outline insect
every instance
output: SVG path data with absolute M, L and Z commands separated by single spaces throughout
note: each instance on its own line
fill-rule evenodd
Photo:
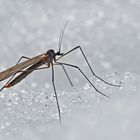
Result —
M 0 92 L 5 88 L 9 88 L 16 85 L 16 84 L 20 82 L 30 74 L 34 71 L 42 69 L 51 68 L 52 70 L 52 83 L 55 97 L 58 111 L 59 118 L 60 124 L 61 122 L 61 112 L 60 108 L 57 94 L 56 90 L 54 72 L 54 67 L 55 65 L 59 65 L 62 66 L 63 69 L 72 87 L 73 85 L 73 84 L 65 68 L 65 66 L 72 67 L 79 70 L 79 71 L 83 76 L 91 85 L 98 93 L 104 96 L 109 98 L 110 97 L 106 95 L 100 91 L 95 87 L 91 81 L 86 75 L 78 66 L 66 63 L 60 62 L 58 60 L 72 52 L 79 49 L 87 64 L 93 75 L 94 76 L 103 82 L 111 86 L 115 86 L 118 87 L 121 85 L 115 85 L 107 82 L 94 73 L 94 72 L 84 52 L 80 46 L 78 46 L 72 49 L 65 53 L 61 53 L 61 51 L 62 41 L 63 37 L 67 22 L 66 22 L 64 27 L 61 30 L 59 38 L 59 46 L 58 44 L 59 49 L 56 53 L 53 49 L 50 49 L 45 53 L 38 55 L 32 58 L 30 58 L 23 56 L 19 59 L 16 65 L 1 72 L 0 73 L 0 82 L 8 78 L 10 78 L 4 85 L 0 90 Z M 22 62 L 21 61 L 22 59 L 28 59 Z M 57 57 L 59 58 L 56 58 Z

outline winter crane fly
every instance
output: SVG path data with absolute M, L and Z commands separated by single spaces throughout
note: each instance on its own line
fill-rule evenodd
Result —
M 66 63 L 60 62 L 58 60 L 63 57 L 76 50 L 79 49 L 85 60 L 89 68 L 93 75 L 94 76 L 103 82 L 111 86 L 120 87 L 120 85 L 115 85 L 107 82 L 95 74 L 84 52 L 80 46 L 78 46 L 72 49 L 65 53 L 61 53 L 61 49 L 62 41 L 67 22 L 66 22 L 63 28 L 60 33 L 59 40 L 59 50 L 60 51 L 56 52 L 52 49 L 49 49 L 47 52 L 37 56 L 30 58 L 23 56 L 19 59 L 16 65 L 1 72 L 0 73 L 0 82 L 10 77 L 10 78 L 6 83 L 0 90 L 0 92 L 5 88 L 9 88 L 15 85 L 21 81 L 34 71 L 37 70 L 49 68 L 51 67 L 52 71 L 52 83 L 54 91 L 57 106 L 59 118 L 60 124 L 61 122 L 61 113 L 58 98 L 55 86 L 54 73 L 54 65 L 58 65 L 62 66 L 63 69 L 72 87 L 73 85 L 73 84 L 65 68 L 65 66 L 72 67 L 79 70 L 79 71 L 83 76 L 91 85 L 97 92 L 104 96 L 109 98 L 110 97 L 106 95 L 100 91 L 94 86 L 92 82 L 86 75 L 78 66 Z M 28 59 L 22 62 L 21 61 L 22 59 Z M 59 56 L 57 59 L 56 56 Z M 17 77 L 16 74 L 19 74 Z

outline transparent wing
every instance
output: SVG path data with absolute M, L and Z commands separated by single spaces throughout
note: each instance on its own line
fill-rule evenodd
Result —
M 33 64 L 38 62 L 42 60 L 43 56 L 43 54 L 36 56 L 30 59 L 20 63 L 16 65 L 1 72 L 0 73 L 0 81 L 2 81 L 8 78 L 19 71 L 20 71 L 28 67 Z

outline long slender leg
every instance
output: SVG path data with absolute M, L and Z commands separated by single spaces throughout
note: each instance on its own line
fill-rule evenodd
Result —
M 73 88 L 73 84 L 65 68 L 62 63 L 61 65 L 70 83 Z
M 59 117 L 60 125 L 61 123 L 61 116 L 59 104 L 58 98 L 55 86 L 54 75 L 54 70 L 53 63 L 51 63 L 52 65 L 52 82 L 55 95 L 57 106 Z
M 17 63 L 16 62 L 16 66 L 22 59 L 28 59 L 29 61 L 30 58 L 25 56 L 21 56 Z
M 110 98 L 110 97 L 106 95 L 97 89 L 93 84 L 84 73 L 78 66 L 73 65 L 65 63 L 57 62 L 57 64 L 62 65 L 62 64 L 65 65 L 72 67 L 73 67 L 79 70 L 80 72 L 85 78 L 92 86 L 97 92 L 106 97 Z
M 6 83 L 0 90 L 0 93 L 6 86 L 6 84 L 7 86 L 10 82 L 15 76 L 18 72 L 14 74 Z M 31 59 L 25 56 L 22 56 L 18 61 L 16 64 L 17 66 L 18 62 L 19 64 L 21 60 L 24 59 Z
M 118 85 L 112 84 L 104 80 L 94 73 L 94 72 L 87 59 L 81 47 L 79 46 L 76 47 L 67 52 L 63 55 L 57 59 L 56 60 L 56 61 L 68 54 L 72 52 L 77 49 L 81 49 L 80 50 L 86 62 L 92 73 L 95 77 L 99 79 L 103 82 L 111 86 L 121 87 L 120 86 L 122 85 Z

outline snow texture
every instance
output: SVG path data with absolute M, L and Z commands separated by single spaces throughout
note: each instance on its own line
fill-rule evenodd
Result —
M 0 140 L 59 140 L 109 140 L 140 140 L 140 112 L 139 108 L 140 102 L 140 75 L 139 57 L 140 47 L 140 20 L 139 16 L 140 10 L 140 0 L 61 0 L 58 4 L 58 0 L 0 0 L 0 45 L 1 49 L 0 54 L 0 71 L 15 65 L 19 58 L 22 56 L 32 57 L 45 52 L 51 48 L 58 52 L 58 42 L 60 30 L 68 19 L 69 21 L 63 39 L 62 52 L 66 52 L 71 49 L 77 46 L 81 46 L 94 70 L 100 77 L 109 82 L 115 84 L 121 84 L 120 88 L 107 85 L 94 77 L 90 71 L 79 50 L 70 54 L 59 61 L 65 62 L 79 66 L 99 90 L 110 97 L 109 99 L 99 94 L 84 78 L 78 71 L 67 67 L 66 68 L 74 85 L 73 89 L 69 84 L 64 73 L 62 67 L 55 66 L 55 77 L 56 87 L 58 95 L 62 118 L 61 126 L 58 119 L 58 114 L 54 94 L 51 82 L 51 69 L 36 71 L 16 86 L 9 89 L 4 89 L 0 95 Z M 0 85 L 2 87 L 6 81 L 2 81 Z

